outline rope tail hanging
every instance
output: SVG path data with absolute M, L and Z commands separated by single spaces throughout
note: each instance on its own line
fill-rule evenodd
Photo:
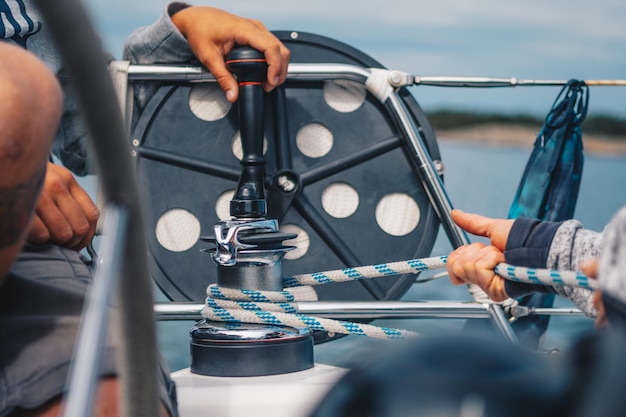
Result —
M 290 276 L 283 279 L 285 289 L 281 292 L 231 289 L 210 285 L 207 290 L 207 301 L 202 314 L 206 319 L 225 322 L 281 325 L 295 327 L 307 327 L 311 329 L 343 334 L 365 336 L 382 339 L 399 339 L 419 336 L 416 333 L 404 330 L 336 320 L 305 316 L 298 313 L 297 302 L 314 300 L 313 291 L 306 291 L 310 286 L 391 276 L 445 268 L 447 256 L 427 258 L 335 270 Z M 502 263 L 496 266 L 495 272 L 503 278 L 520 282 L 545 285 L 580 287 L 590 289 L 596 289 L 596 281 L 590 279 L 581 273 L 572 271 L 558 271 L 542 269 L 518 267 Z

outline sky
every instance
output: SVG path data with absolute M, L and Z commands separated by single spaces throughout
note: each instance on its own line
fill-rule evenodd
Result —
M 418 0 L 374 1 L 370 0 L 317 0 L 304 2 L 295 0 L 207 0 L 193 5 L 211 5 L 242 16 L 259 19 L 271 30 L 294 30 L 322 35 L 342 41 L 368 54 L 388 68 L 423 76 L 470 76 L 515 77 L 521 79 L 626 79 L 626 0 L 436 0 L 427 2 Z M 499 89 L 466 89 L 418 86 L 410 89 L 425 111 L 447 108 L 546 115 L 559 91 L 558 87 L 523 87 Z M 135 28 L 153 23 L 167 5 L 167 0 L 85 0 L 89 12 L 107 48 L 120 59 L 124 40 Z M 606 113 L 626 119 L 626 87 L 592 87 L 590 93 L 590 114 Z

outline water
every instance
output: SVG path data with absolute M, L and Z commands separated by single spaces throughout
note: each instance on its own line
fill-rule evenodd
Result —
M 530 148 L 515 148 L 469 143 L 441 141 L 440 148 L 445 166 L 445 186 L 453 205 L 467 212 L 474 212 L 493 217 L 506 217 L 510 205 L 530 152 Z M 626 193 L 623 188 L 626 183 L 626 158 L 619 158 L 606 155 L 586 155 L 583 178 L 575 217 L 581 221 L 586 228 L 600 231 L 618 209 L 626 203 Z M 316 361 L 338 365 L 350 366 L 373 350 L 378 350 L 387 342 L 371 341 L 354 335 L 328 343 L 316 346 Z M 188 331 L 193 321 L 179 322 L 162 322 L 158 324 L 159 345 L 171 369 L 176 370 L 189 366 L 189 344 Z M 593 320 L 583 317 L 552 317 L 550 326 L 543 342 L 543 348 L 558 347 L 565 350 L 584 332 L 593 331 Z M 445 277 L 425 284 L 414 285 L 404 298 L 412 300 L 471 300 L 464 286 L 452 286 Z M 377 321 L 378 324 L 410 328 L 425 334 L 458 331 L 464 325 L 462 320 L 420 320 Z M 450 252 L 451 246 L 441 232 L 433 248 L 432 255 L 443 255 Z M 568 300 L 557 298 L 556 307 L 572 307 Z

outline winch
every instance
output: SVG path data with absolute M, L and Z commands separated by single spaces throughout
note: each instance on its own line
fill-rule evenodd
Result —
M 264 112 L 264 94 L 262 84 L 266 77 L 267 64 L 262 53 L 250 47 L 237 47 L 229 53 L 226 60 L 227 68 L 236 75 L 239 86 L 238 104 L 240 133 L 243 155 L 241 159 L 241 173 L 236 190 L 230 204 L 230 220 L 217 222 L 214 227 L 214 236 L 201 239 L 215 244 L 215 250 L 206 250 L 217 264 L 217 286 L 225 288 L 280 292 L 283 288 L 282 262 L 286 252 L 294 248 L 283 244 L 285 240 L 297 238 L 296 234 L 280 232 L 277 219 L 267 219 L 267 205 L 264 188 L 265 174 L 265 163 L 263 152 Z M 313 338 L 308 329 L 298 329 L 284 326 L 245 324 L 210 321 L 204 319 L 191 328 L 191 372 L 211 376 L 261 376 L 305 370 L 313 366 Z

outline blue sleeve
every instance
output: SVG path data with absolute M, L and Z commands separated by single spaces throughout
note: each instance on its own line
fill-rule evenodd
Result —
M 519 266 L 538 268 L 545 268 L 551 243 L 558 228 L 563 223 L 559 222 L 547 222 L 535 219 L 521 218 L 517 218 L 514 223 L 509 234 L 504 254 L 507 262 L 514 265 Z
M 554 236 L 561 223 L 559 222 L 545 222 L 540 220 L 524 218 L 517 218 L 514 223 L 509 234 L 504 253 L 506 262 L 516 266 L 520 266 L 538 268 L 545 268 L 551 243 Z M 505 283 L 505 290 L 510 298 L 516 298 L 528 294 L 536 292 L 554 292 L 553 287 L 522 283 L 506 280 Z

